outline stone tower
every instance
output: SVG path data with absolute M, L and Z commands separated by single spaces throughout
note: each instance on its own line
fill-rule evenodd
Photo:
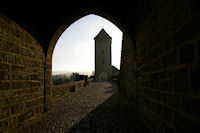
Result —
M 95 77 L 99 79 L 100 80 L 108 80 L 112 78 L 112 74 L 111 57 L 111 45 L 112 39 L 106 32 L 103 28 L 102 29 L 96 37 L 94 38 L 95 42 Z

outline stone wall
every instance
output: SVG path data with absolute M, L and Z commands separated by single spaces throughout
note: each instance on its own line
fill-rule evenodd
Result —
M 200 130 L 200 119 L 199 115 L 200 109 L 200 95 L 199 91 L 200 85 L 200 22 L 200 12 L 199 4 L 193 0 L 170 0 L 166 1 L 158 0 L 138 0 L 136 13 L 136 35 L 135 40 L 131 37 L 123 29 L 123 40 L 121 62 L 120 80 L 119 83 L 121 92 L 125 94 L 138 109 L 140 116 L 146 125 L 154 132 L 190 132 L 196 130 Z M 42 48 L 34 38 L 26 31 L 14 22 L 0 13 L 0 132 L 6 131 L 9 132 L 26 124 L 42 115 L 45 106 L 47 110 L 51 108 L 52 99 L 56 99 L 61 96 L 65 96 L 68 92 L 61 86 L 57 88 L 53 88 L 51 84 L 52 66 L 52 54 L 56 43 L 60 35 L 69 25 L 65 25 L 60 27 L 53 37 L 48 49 L 45 57 Z M 130 29 L 129 31 L 135 32 Z
M 44 57 L 43 50 L 35 39 L 26 31 L 14 22 L 2 14 L 0 14 L 0 132 L 7 131 L 12 132 L 17 126 L 18 128 L 22 125 L 24 125 L 29 122 L 29 121 L 38 117 L 43 113 L 43 95 L 44 81 L 43 76 L 44 78 Z
M 52 86 L 52 100 L 55 101 L 58 99 L 63 97 L 71 93 L 70 90 L 71 87 L 74 86 L 75 86 L 75 91 L 80 89 L 80 88 L 84 87 L 84 82 L 82 79 L 81 81 L 77 81 L 63 84 L 54 86 Z
M 137 107 L 137 90 L 136 73 L 136 58 L 135 45 L 128 34 L 125 31 L 123 34 L 122 48 L 121 55 L 120 76 L 119 77 L 119 83 L 120 93 L 124 94 L 131 102 L 133 106 Z
M 200 16 L 198 4 L 193 1 L 185 0 L 181 1 L 177 0 L 161 1 L 147 1 L 143 0 L 138 9 L 137 27 L 136 43 L 139 77 L 138 76 L 139 90 L 139 113 L 144 122 L 151 128 L 153 132 L 185 132 L 200 131 L 200 119 L 199 115 L 200 109 L 200 67 Z M 145 7 L 144 2 L 147 5 L 151 5 L 149 9 Z

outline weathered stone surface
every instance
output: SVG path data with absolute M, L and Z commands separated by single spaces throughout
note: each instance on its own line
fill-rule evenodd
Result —
M 136 39 L 136 47 L 138 66 L 140 68 L 138 78 L 139 88 L 138 86 L 139 104 L 139 108 L 141 117 L 147 125 L 151 128 L 153 132 L 183 132 L 200 131 L 198 128 L 200 124 L 195 112 L 199 112 L 198 101 L 195 97 L 199 99 L 199 56 L 199 39 L 200 34 L 199 30 L 200 26 L 199 25 L 200 16 L 197 12 L 195 16 L 193 11 L 198 11 L 195 5 L 196 2 L 190 2 L 189 0 L 181 1 L 174 0 L 176 1 L 169 1 L 157 3 L 158 4 L 143 23 L 139 29 L 138 27 L 138 33 Z M 190 111 L 194 109 L 194 114 Z M 194 6 L 194 10 L 190 8 Z M 193 108 L 196 104 L 196 109 Z M 155 78 L 155 72 L 157 75 Z
M 199 16 L 194 16 L 196 17 L 193 17 L 191 21 L 187 24 L 184 25 L 179 31 L 174 34 L 174 45 L 182 45 L 183 43 L 188 41 L 189 40 L 194 39 L 192 38 L 198 37 L 198 36 L 200 33 L 200 28 L 199 26 L 200 20 Z
M 194 50 L 195 52 L 194 48 L 194 44 L 188 44 L 186 45 L 181 48 L 180 49 L 179 53 L 180 51 L 180 63 L 183 64 L 188 64 L 194 62 L 195 58 L 195 54 Z
M 70 94 L 70 92 L 73 92 L 80 89 L 84 87 L 84 81 L 74 81 L 76 82 L 72 82 L 64 84 L 54 86 L 50 89 L 52 89 L 52 100 L 54 101 L 60 98 L 62 98 L 62 97 Z M 90 80 L 89 80 L 90 82 L 92 81 Z
M 6 42 L 4 46 L 4 49 L 5 51 L 17 54 L 19 53 L 19 46 L 11 42 Z
M 174 50 L 170 52 L 166 55 L 164 56 L 162 56 L 163 64 L 164 67 L 169 67 L 177 65 L 177 57 L 178 55 L 176 50 Z
M 192 68 L 190 71 L 190 76 L 191 88 L 191 92 L 193 93 L 197 93 L 198 95 L 200 91 L 199 87 L 200 89 L 200 84 L 199 83 L 200 79 L 199 74 L 200 76 L 200 66 L 199 66 Z
M 22 131 L 25 132 L 29 131 L 30 132 L 87 132 L 91 133 L 114 132 L 149 132 L 146 126 L 142 123 L 138 117 L 135 109 L 128 105 L 126 99 L 117 93 L 117 88 L 116 84 L 108 82 L 96 82 L 86 87 L 79 89 L 75 92 L 68 95 L 58 100 L 54 103 L 54 110 L 46 114 L 43 118 L 24 128 Z M 132 126 L 133 122 L 135 126 Z M 131 114 L 134 112 L 136 114 Z
M 40 74 L 43 69 L 43 57 L 44 55 L 40 46 L 34 39 L 33 37 L 11 20 L 9 20 L 5 15 L 0 15 L 0 132 L 13 132 L 16 127 L 19 127 L 24 124 L 24 122 L 32 119 L 42 113 L 42 110 L 36 112 L 38 113 L 33 113 L 36 108 L 43 108 L 43 100 L 36 100 L 42 97 L 43 99 L 43 95 L 40 90 L 44 78 Z M 36 68 L 42 70 L 39 72 L 34 72 Z M 28 42 L 28 45 L 24 45 L 23 46 L 24 42 Z M 25 39 L 23 35 L 27 36 Z M 39 55 L 41 56 L 34 56 Z M 35 65 L 40 64 L 42 65 Z M 32 104 L 25 104 L 30 103 Z M 37 47 L 37 49 L 34 48 Z
M 120 78 L 119 82 L 120 88 L 120 92 L 126 95 L 134 106 L 138 109 L 139 115 L 149 128 L 154 132 L 190 132 L 194 130 L 199 133 L 200 124 L 198 115 L 199 109 L 199 78 L 200 46 L 199 42 L 200 34 L 200 17 L 198 3 L 193 0 L 170 0 L 166 1 L 156 0 L 151 1 L 143 0 L 139 0 L 135 3 L 136 7 L 134 12 L 131 8 L 126 8 L 127 12 L 118 14 L 120 12 L 125 10 L 115 11 L 111 8 L 113 16 L 104 15 L 112 21 L 116 23 L 123 32 Z M 42 115 L 43 110 L 51 110 L 53 98 L 67 95 L 69 90 L 62 88 L 56 90 L 51 86 L 52 62 L 52 54 L 56 43 L 62 32 L 76 19 L 83 16 L 75 16 L 70 13 L 69 17 L 66 21 L 66 25 L 59 26 L 58 22 L 53 31 L 49 25 L 49 33 L 45 32 L 46 28 L 37 28 L 35 24 L 18 14 L 15 19 L 27 28 L 38 38 L 37 42 L 28 32 L 0 12 L 0 105 L 0 132 L 14 132 L 16 128 L 24 125 Z M 104 124 L 96 124 L 102 128 L 111 125 L 111 121 L 108 125 Z M 42 49 L 38 41 L 40 41 L 44 49 Z M 50 17 L 41 17 L 46 20 Z M 41 15 L 29 15 L 34 17 Z M 42 34 L 36 32 L 42 30 Z M 38 12 L 34 9 L 33 14 Z M 82 11 L 77 8 L 77 12 Z M 44 20 L 42 24 L 46 25 Z M 118 20 L 123 23 L 119 24 Z M 52 126 L 56 127 L 57 123 Z M 9 10 L 12 8 L 4 8 Z M 135 13 L 135 17 L 131 15 Z

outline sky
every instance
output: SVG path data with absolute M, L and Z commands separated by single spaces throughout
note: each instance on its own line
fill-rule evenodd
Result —
M 62 34 L 58 40 L 54 49 L 53 53 L 53 57 L 52 61 L 53 65 L 53 74 L 59 74 L 64 73 L 77 72 L 81 74 L 87 74 L 91 75 L 94 70 L 95 66 L 95 61 L 94 56 L 95 58 L 94 43 L 94 37 L 99 33 L 102 28 L 104 28 L 107 33 L 112 37 L 112 45 L 111 43 L 112 49 L 111 48 L 112 58 L 112 65 L 120 69 L 121 50 L 122 36 L 123 34 L 119 28 L 109 21 L 108 20 L 96 15 L 92 14 L 90 14 L 76 21 L 67 28 Z

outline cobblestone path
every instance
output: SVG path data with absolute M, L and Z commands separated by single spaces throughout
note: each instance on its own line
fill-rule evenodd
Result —
M 70 133 L 134 133 L 149 132 L 143 124 L 138 118 L 136 111 L 132 108 L 127 105 L 125 99 L 117 93 L 117 87 L 114 83 L 108 82 L 98 82 L 90 84 L 90 85 L 68 95 L 55 103 L 53 111 L 49 112 L 46 116 L 23 129 L 23 132 L 54 133 L 65 133 L 63 132 Z

